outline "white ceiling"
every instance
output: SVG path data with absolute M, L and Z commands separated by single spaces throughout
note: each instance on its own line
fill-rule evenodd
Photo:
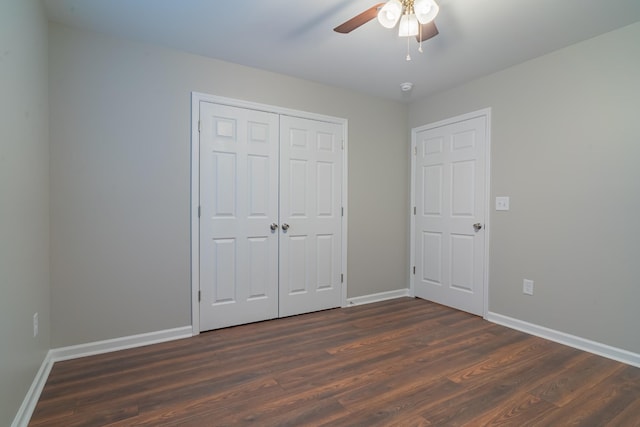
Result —
M 640 0 L 439 0 L 440 12 L 435 20 L 441 34 L 423 44 L 424 53 L 418 53 L 416 39 L 410 38 L 411 61 L 405 61 L 407 40 L 399 38 L 395 30 L 386 30 L 375 19 L 347 35 L 335 33 L 332 28 L 381 1 L 372 0 L 48 0 L 44 1 L 50 20 L 68 25 L 138 41 L 148 42 L 210 57 L 401 101 L 411 101 L 629 24 L 640 21 Z M 408 81 L 415 84 L 410 94 L 401 93 L 400 83 Z

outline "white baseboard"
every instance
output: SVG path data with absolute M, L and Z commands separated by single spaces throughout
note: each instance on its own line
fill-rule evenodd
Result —
M 37 403 L 53 365 L 53 361 L 51 357 L 51 351 L 49 350 L 37 373 L 10 427 L 27 427 Z
M 486 318 L 488 321 L 556 342 L 627 364 L 640 368 L 640 354 L 634 353 L 629 351 L 604 344 L 559 331 L 506 316 L 493 312 L 489 312 Z
M 30 388 L 27 393 L 11 427 L 27 427 L 50 372 L 55 362 L 138 347 L 185 338 L 193 337 L 191 325 L 177 328 L 129 336 L 54 349 L 49 350 Z
M 184 338 L 192 337 L 192 326 L 185 326 L 183 327 L 129 336 L 112 339 L 53 349 L 51 351 L 53 362 L 66 360 L 105 353 L 159 343 Z
M 403 297 L 410 297 L 410 290 L 405 288 L 406 289 L 401 289 L 366 295 L 347 299 L 346 307 L 372 303 L 381 301 Z

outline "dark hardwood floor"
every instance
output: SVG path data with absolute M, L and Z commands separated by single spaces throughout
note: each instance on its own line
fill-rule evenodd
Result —
M 403 298 L 374 304 L 325 311 L 209 332 L 192 338 L 69 361 L 55 363 L 29 426 L 228 426 L 235 425 L 278 426 L 326 425 L 331 426 L 487 426 L 640 426 L 640 369 L 486 322 L 480 318 L 419 299 Z

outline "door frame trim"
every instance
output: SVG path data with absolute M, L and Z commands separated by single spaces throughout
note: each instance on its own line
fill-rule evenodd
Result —
M 485 232 L 485 248 L 483 284 L 483 318 L 487 318 L 489 311 L 489 258 L 490 222 L 491 202 L 490 183 L 491 169 L 490 165 L 491 155 L 491 108 L 487 107 L 479 110 L 420 126 L 412 129 L 411 134 L 410 161 L 411 165 L 410 188 L 410 205 L 409 209 L 410 223 L 410 263 L 409 267 L 410 271 L 410 279 L 409 288 L 411 296 L 415 296 L 415 276 L 412 269 L 416 265 L 415 260 L 415 216 L 412 211 L 415 205 L 415 197 L 416 157 L 414 154 L 417 146 L 416 140 L 416 136 L 419 132 L 436 128 L 479 117 L 485 117 L 486 121 L 485 140 L 486 138 L 485 151 L 485 210 L 484 208 L 485 222 L 484 226 Z
M 198 212 L 200 204 L 200 188 L 199 184 L 200 170 L 200 144 L 198 127 L 200 114 L 200 102 L 207 102 L 236 107 L 332 123 L 342 125 L 343 154 L 342 177 L 342 206 L 344 210 L 342 217 L 341 234 L 341 273 L 344 279 L 341 285 L 341 307 L 347 307 L 347 256 L 348 192 L 348 119 L 257 103 L 192 91 L 191 96 L 191 187 L 190 222 L 191 242 L 190 251 L 191 273 L 191 319 L 192 335 L 200 335 L 200 307 L 198 299 L 200 276 L 199 272 L 200 266 L 199 248 L 200 244 L 200 236 Z

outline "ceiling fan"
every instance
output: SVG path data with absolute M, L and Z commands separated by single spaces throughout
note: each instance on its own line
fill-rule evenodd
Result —
M 378 3 L 333 29 L 339 33 L 349 33 L 364 24 L 377 17 L 380 24 L 386 28 L 393 28 L 399 21 L 398 32 L 399 37 L 407 37 L 407 51 L 406 60 L 411 61 L 409 45 L 409 37 L 415 36 L 419 44 L 418 51 L 422 53 L 422 42 L 436 36 L 439 32 L 433 21 L 440 10 L 435 0 L 389 0 L 385 3 Z
M 349 33 L 354 30 L 377 17 L 380 24 L 386 28 L 393 28 L 400 20 L 399 31 L 399 36 L 404 37 L 415 36 L 417 41 L 420 42 L 427 40 L 435 36 L 439 33 L 437 27 L 433 21 L 439 10 L 438 6 L 434 0 L 389 0 L 385 3 L 379 3 L 334 28 L 334 31 L 341 33 Z

